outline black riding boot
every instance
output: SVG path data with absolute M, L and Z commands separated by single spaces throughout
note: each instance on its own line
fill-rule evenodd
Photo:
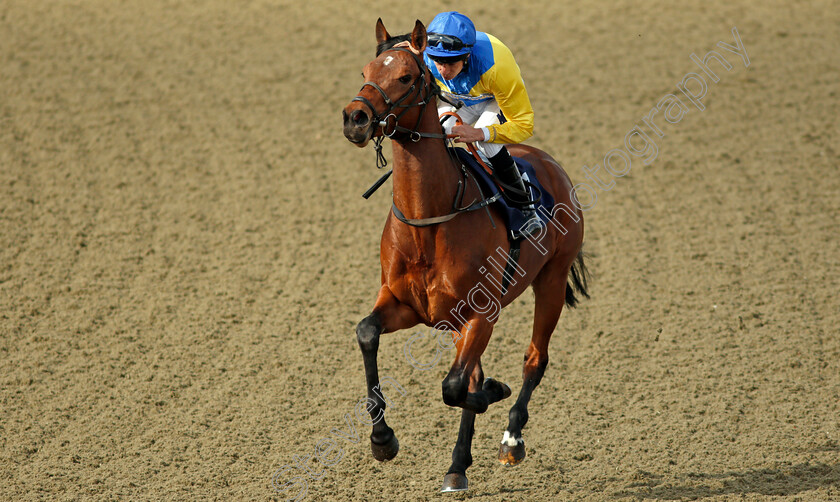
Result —
M 528 234 L 533 234 L 541 228 L 542 222 L 536 213 L 533 204 L 527 203 L 531 198 L 513 159 L 504 146 L 501 151 L 489 159 L 493 168 L 496 178 L 503 184 L 513 188 L 514 190 L 506 189 L 506 199 L 515 207 L 522 211 L 527 221 L 518 229 L 512 229 L 518 235 L 523 237 Z

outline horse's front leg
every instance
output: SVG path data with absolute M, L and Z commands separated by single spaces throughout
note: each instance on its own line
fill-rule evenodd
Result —
M 387 424 L 384 417 L 386 405 L 381 392 L 377 392 L 380 384 L 377 360 L 380 334 L 415 326 L 420 320 L 416 313 L 409 307 L 399 302 L 387 286 L 382 286 L 371 314 L 365 318 L 357 325 L 356 332 L 364 363 L 368 396 L 367 407 L 373 423 L 373 429 L 370 437 L 373 456 L 380 461 L 390 460 L 398 454 L 399 444 L 393 431 Z
M 483 381 L 479 390 L 470 390 L 470 379 L 476 367 L 480 367 L 480 358 L 486 348 L 494 325 L 485 319 L 479 317 L 468 322 L 461 329 L 456 342 L 457 356 L 448 374 L 442 382 L 442 394 L 443 400 L 448 406 L 459 407 L 479 414 L 485 412 L 489 405 L 510 396 L 511 392 L 510 388 L 506 385 L 489 378 Z
M 442 384 L 443 399 L 446 404 L 463 408 L 458 438 L 452 456 L 452 465 L 443 480 L 442 492 L 462 491 L 468 488 L 466 470 L 472 464 L 471 443 L 474 433 L 474 423 L 476 414 L 485 412 L 489 405 L 510 396 L 512 392 L 508 386 L 490 378 L 485 379 L 480 363 L 480 357 L 486 347 L 492 332 L 492 324 L 484 320 L 474 320 L 463 327 L 456 343 L 457 351 L 456 360 Z
M 474 434 L 474 425 L 476 413 L 467 409 L 463 409 L 459 429 L 458 437 L 452 453 L 452 463 L 444 478 L 441 492 L 467 491 L 468 485 L 466 471 L 472 464 L 471 445 Z M 470 378 L 468 391 L 473 393 L 481 390 L 484 379 L 480 363 L 475 366 Z

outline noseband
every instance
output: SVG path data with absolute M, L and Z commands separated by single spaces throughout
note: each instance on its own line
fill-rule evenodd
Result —
M 351 101 L 359 101 L 370 110 L 375 127 L 381 127 L 383 136 L 394 139 L 396 133 L 405 133 L 414 142 L 418 142 L 423 138 L 445 138 L 445 134 L 421 132 L 418 130 L 426 107 L 433 96 L 440 94 L 440 89 L 431 77 L 426 83 L 427 67 L 418 55 L 403 47 L 394 47 L 382 52 L 399 51 L 411 54 L 421 72 L 406 92 L 394 102 L 377 83 L 370 81 L 365 82 L 360 89 L 360 94 L 368 85 L 380 94 L 388 108 L 382 114 L 378 113 L 372 103 L 365 97 L 358 95 Z M 413 130 L 399 125 L 400 120 L 412 107 L 422 107 Z M 398 114 L 396 112 L 398 108 L 403 108 Z
M 387 165 L 387 161 L 382 153 L 382 141 L 387 137 L 396 140 L 395 135 L 399 133 L 406 134 L 411 141 L 416 143 L 425 138 L 448 139 L 442 128 L 440 133 L 422 132 L 419 129 L 426 107 L 435 96 L 457 108 L 461 106 L 460 102 L 454 103 L 443 96 L 439 87 L 433 78 L 426 81 L 427 67 L 419 55 L 403 47 L 393 47 L 382 52 L 399 51 L 410 54 L 416 63 L 420 73 L 409 88 L 401 97 L 394 101 L 387 94 L 376 82 L 368 81 L 363 84 L 359 93 L 369 86 L 379 93 L 388 108 L 381 115 L 368 99 L 360 95 L 353 98 L 351 102 L 359 101 L 368 108 L 371 114 L 374 128 L 381 127 L 383 135 L 373 139 L 376 155 L 376 166 L 380 169 Z M 453 212 L 440 217 L 420 219 L 409 219 L 393 204 L 393 211 L 398 220 L 412 226 L 421 227 L 434 225 L 448 221 L 462 212 L 467 212 L 485 208 L 499 198 L 500 194 L 485 199 L 482 194 L 481 200 L 475 201 L 466 207 L 459 207 L 464 193 L 464 181 L 459 179 L 457 193 L 453 202 Z M 417 121 L 411 130 L 398 124 L 400 120 L 412 107 L 421 107 Z M 389 171 L 362 195 L 366 200 L 385 182 L 393 171 Z M 466 169 L 453 158 L 454 164 L 458 164 L 464 179 L 468 177 Z M 481 187 L 476 185 L 480 194 Z M 396 114 L 398 108 L 403 109 Z

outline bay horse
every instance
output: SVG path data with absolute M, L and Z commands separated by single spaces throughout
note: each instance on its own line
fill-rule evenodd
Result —
M 412 33 L 392 38 L 379 18 L 376 25 L 377 57 L 363 68 L 364 85 L 343 111 L 344 136 L 360 148 L 387 135 L 393 142 L 393 204 L 380 239 L 381 285 L 372 311 L 355 329 L 363 358 L 368 395 L 367 407 L 374 425 L 370 437 L 373 456 L 380 461 L 394 459 L 400 445 L 384 418 L 386 403 L 380 391 L 377 358 L 380 335 L 422 324 L 451 334 L 456 350 L 455 359 L 441 386 L 444 404 L 462 408 L 460 427 L 449 470 L 444 477 L 442 492 L 467 490 L 466 470 L 472 463 L 471 448 L 476 414 L 485 412 L 489 405 L 512 395 L 509 386 L 484 376 L 480 359 L 490 339 L 497 316 L 488 315 L 488 305 L 507 306 L 531 284 L 536 298 L 532 339 L 525 352 L 522 388 L 509 413 L 509 422 L 500 447 L 499 461 L 512 466 L 526 457 L 522 430 L 528 419 L 528 404 L 548 365 L 548 344 L 565 304 L 574 307 L 580 294 L 588 297 L 582 247 L 584 231 L 583 216 L 569 178 L 560 165 L 543 151 L 524 145 L 510 145 L 510 153 L 531 162 L 543 187 L 551 193 L 556 203 L 549 222 L 533 237 L 523 241 L 515 277 L 504 294 L 498 287 L 504 272 L 483 266 L 498 251 L 511 249 L 505 225 L 494 225 L 485 210 L 467 211 L 457 209 L 458 196 L 463 200 L 480 200 L 480 190 L 466 178 L 461 165 L 450 156 L 437 112 L 438 89 L 421 57 L 427 45 L 426 28 L 418 19 Z M 497 287 L 481 289 L 484 297 L 476 306 L 476 286 L 485 279 Z M 497 222 L 504 221 L 494 203 L 487 206 Z

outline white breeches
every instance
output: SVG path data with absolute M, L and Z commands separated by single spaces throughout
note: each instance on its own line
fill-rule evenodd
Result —
M 438 107 L 438 111 L 439 115 L 445 112 L 456 111 L 461 118 L 464 124 L 479 128 L 494 124 L 500 123 L 499 118 L 500 108 L 495 100 L 490 100 L 471 106 L 464 106 L 457 110 L 448 104 Z M 500 152 L 505 145 L 481 141 L 475 143 L 479 151 L 489 158 Z M 455 118 L 449 117 L 443 124 L 446 134 L 450 134 L 452 128 L 455 124 Z

